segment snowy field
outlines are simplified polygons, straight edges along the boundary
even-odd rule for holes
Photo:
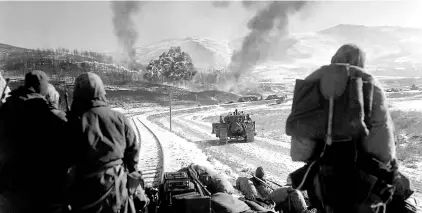
[[[167,167],[172,170],[176,170],[191,163],[199,163],[213,166],[220,174],[224,174],[233,184],[238,176],[248,176],[259,166],[264,166],[269,177],[269,179],[280,184],[285,184],[286,178],[288,174],[304,164],[291,161],[289,152],[290,144],[290,138],[284,134],[284,126],[278,126],[277,122],[282,122],[284,118],[282,114],[289,111],[291,102],[278,105],[265,103],[264,104],[239,107],[238,110],[248,112],[253,117],[255,112],[261,111],[262,115],[255,115],[255,118],[262,117],[265,121],[257,121],[257,130],[258,134],[253,143],[234,142],[230,142],[226,145],[221,145],[217,144],[218,138],[211,134],[211,122],[220,115],[234,110],[235,108],[219,106],[208,107],[190,113],[178,112],[181,110],[174,110],[172,125],[172,132],[169,131],[169,116],[155,116],[160,113],[167,113],[168,109],[164,108],[150,107],[145,107],[141,109],[116,109],[122,112],[132,114],[145,113],[141,115],[142,119],[159,137],[167,149],[168,147],[171,164]],[[390,99],[390,106],[393,110],[414,111],[418,111],[422,112],[422,101],[416,97],[414,100],[407,100],[404,98]],[[411,167],[403,166],[402,164],[401,170],[416,183],[418,190],[422,188],[422,163],[419,161],[413,163]],[[419,201],[422,201],[420,191],[418,191],[415,195]],[[275,119],[268,119],[263,115],[265,114]]]
[[[421,96],[421,100],[407,100],[395,101],[391,102],[391,105],[393,109],[395,109],[407,111],[413,110],[420,111],[422,112],[422,98]]]

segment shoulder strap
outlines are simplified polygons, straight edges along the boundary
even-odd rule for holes
[[[334,98],[335,97],[331,96],[329,98],[329,111],[328,120],[327,133],[325,142],[328,146],[332,144],[332,130],[333,116],[334,102]],[[325,151],[325,146],[324,149]]]
[[[365,112],[364,120],[366,125],[368,129],[371,129],[372,125],[370,122],[371,117],[372,113],[373,100],[374,86],[373,82],[371,81],[367,82],[363,82],[363,91],[364,109],[364,114]]]
[[[323,150],[321,153],[321,157],[322,156],[325,150],[327,145],[330,146],[332,143],[332,132],[333,122],[334,104],[334,94],[333,94],[328,97],[329,103],[328,122],[327,128],[327,132],[324,149]],[[346,66],[347,74],[349,76],[349,80],[351,78],[349,69],[351,65],[347,64]]]
[[[373,85],[372,79],[373,77],[371,76],[369,80],[365,81],[362,79],[362,91],[363,95],[364,113],[364,121],[368,129],[372,128],[371,127],[370,119],[371,117],[372,111],[373,101],[374,83]],[[351,78],[360,78],[362,77],[357,76],[356,72],[351,72]]]

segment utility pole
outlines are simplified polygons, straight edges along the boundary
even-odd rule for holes
[[[170,89],[169,94],[169,104],[170,102],[169,106],[170,108],[169,110],[170,114],[169,112],[170,116],[170,130],[172,133],[172,93]]]

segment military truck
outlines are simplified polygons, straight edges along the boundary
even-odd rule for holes
[[[410,87],[410,90],[419,90],[419,87],[414,84]]]
[[[238,102],[249,102],[250,101],[249,97],[242,97],[238,99]]]
[[[255,123],[248,114],[244,114],[243,111],[240,112],[236,109],[233,114],[231,111],[228,115],[224,116],[220,116],[220,121],[217,123],[212,123],[212,134],[215,134],[219,139],[219,143],[227,143],[229,139],[238,139],[236,140],[242,139],[246,142],[253,142],[256,134],[255,127]]]
[[[282,95],[284,96],[280,96],[276,101],[276,104],[280,104],[286,102],[287,98],[287,95]]]
[[[264,100],[271,100],[278,99],[280,98],[276,95],[271,95],[267,96],[268,97]]]
[[[250,96],[248,97],[250,101],[259,101],[259,98],[255,96]]]

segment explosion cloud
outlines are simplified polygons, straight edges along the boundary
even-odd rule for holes
[[[134,46],[138,38],[139,34],[132,19],[132,16],[138,13],[141,8],[142,2],[136,1],[112,1],[111,6],[113,14],[113,20],[114,32],[118,39],[119,45],[123,47],[125,62],[128,69],[133,69],[136,62],[136,50]]]
[[[231,87],[226,89],[233,91],[233,87],[238,84],[241,77],[248,74],[253,71],[254,68],[257,63],[266,59],[271,46],[282,38],[288,34],[288,19],[291,14],[299,11],[308,3],[303,1],[292,2],[282,1],[278,1],[274,2],[268,2],[265,7],[257,11],[256,15],[248,22],[247,26],[250,30],[249,34],[244,39],[240,50],[235,52],[232,56],[228,69],[228,75],[224,83],[222,81],[220,85],[230,86]]]

